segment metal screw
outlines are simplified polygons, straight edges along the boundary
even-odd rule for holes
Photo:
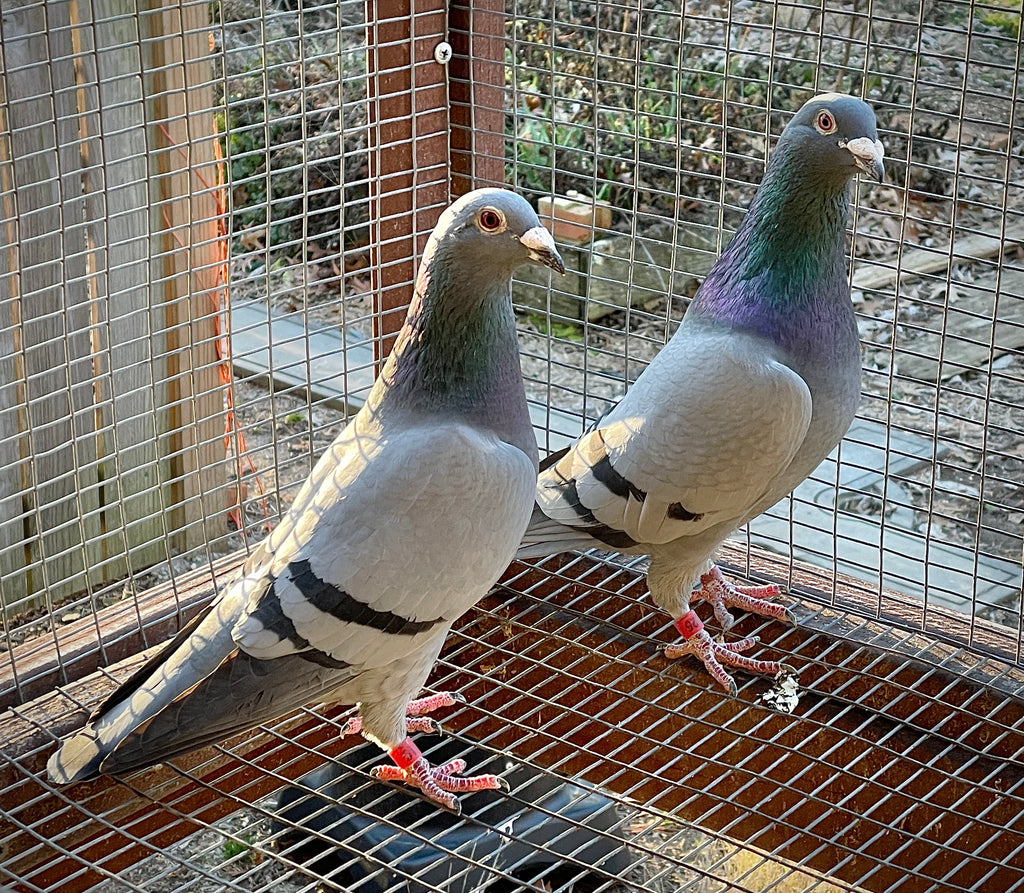
[[[446,65],[453,55],[453,51],[449,43],[442,41],[435,46],[434,53],[434,58],[437,63],[442,65]]]

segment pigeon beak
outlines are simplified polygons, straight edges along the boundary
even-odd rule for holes
[[[564,275],[565,269],[563,261],[557,250],[552,236],[544,226],[538,225],[524,233],[518,240],[529,250],[529,256],[531,260],[548,267]]]
[[[879,140],[873,140],[868,137],[861,137],[842,144],[853,156],[856,165],[858,169],[869,176],[880,184],[884,176],[884,146]]]

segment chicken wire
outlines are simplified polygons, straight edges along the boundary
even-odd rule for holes
[[[465,800],[469,845],[452,846],[407,797],[396,807],[358,765],[355,814],[372,813],[374,825],[432,843],[447,880],[420,871],[422,889],[490,888],[692,890],[1019,889],[1020,718],[1024,289],[1020,7],[996,4],[601,3],[510,0],[465,11],[469,32],[494,34],[489,14],[500,16],[504,154],[475,159],[535,202],[554,196],[607,203],[612,219],[561,245],[571,268],[563,281],[516,281],[524,370],[542,449],[555,449],[603,414],[671,334],[700,278],[736,228],[786,116],[815,91],[859,92],[875,106],[887,155],[886,184],[858,190],[851,243],[852,281],[864,353],[864,400],[852,433],[805,487],[744,530],[728,554],[738,574],[786,581],[829,632],[799,634],[743,620],[800,671],[805,691],[793,718],[756,704],[767,683],[744,679],[734,704],[656,654],[671,632],[643,595],[641,563],[601,555],[512,572],[505,593],[459,625],[430,684],[465,691],[471,704],[445,718],[452,739],[553,779],[568,779],[567,800],[580,803],[596,784],[616,816],[615,827],[586,831],[613,850],[624,837],[629,868],[604,869],[581,850],[523,836],[500,803]],[[139,865],[106,870],[105,890],[349,889],[359,857],[373,865],[367,884],[406,890],[410,873],[352,831],[340,842],[275,824],[269,791],[351,746],[328,733],[338,713],[311,708],[300,719],[319,732],[265,729],[258,756],[236,743],[224,750],[264,788],[225,786],[210,757],[118,786],[206,830],[177,844],[142,824],[122,841],[124,810],[34,781],[48,739],[38,712],[39,680],[66,683],[166,636],[170,617],[191,604],[183,573],[213,568],[263,536],[372,382],[381,285],[408,289],[412,275],[374,251],[388,235],[370,213],[383,120],[367,85],[387,43],[368,45],[363,2],[222,2],[211,22],[207,5],[184,2],[143,11],[113,0],[5,3],[0,28],[0,287],[5,465],[0,576],[11,727],[43,736],[6,762],[25,778],[5,792],[3,845],[22,832],[37,840],[40,863],[6,880],[34,890],[65,848],[82,877],[95,868],[78,850],[82,828],[111,839]],[[417,251],[440,204],[421,198],[431,170],[416,171],[408,188]],[[496,865],[477,855],[484,827],[524,846],[523,864]],[[429,39],[437,4],[417,4],[408,32]],[[32,475],[60,452],[70,452],[51,486]],[[41,173],[22,156],[36,131],[53,136],[26,156],[47,161]],[[223,804],[217,814],[199,809],[191,783]],[[163,612],[146,612],[145,591],[169,592]],[[79,690],[70,685],[56,710],[66,724]],[[101,632],[109,606],[123,611],[113,636]],[[517,781],[509,800],[524,809],[530,781]],[[61,806],[41,817],[29,808],[49,795]],[[180,32],[185,49],[168,50],[161,35]],[[588,663],[588,649],[608,659],[610,671]],[[482,129],[484,107],[471,109],[470,129]],[[403,21],[381,5],[377,25]],[[28,344],[47,361],[32,374]],[[176,194],[208,200],[176,209]],[[50,527],[75,535],[49,542]]]

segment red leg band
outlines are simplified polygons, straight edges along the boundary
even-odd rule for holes
[[[389,751],[389,755],[398,767],[405,770],[422,757],[421,751],[419,749],[411,739],[407,737],[406,739],[393,749]]]
[[[674,624],[679,633],[687,640],[704,629],[704,625],[693,609],[674,622]]]

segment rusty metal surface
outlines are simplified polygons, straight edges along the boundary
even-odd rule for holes
[[[780,889],[911,891],[1024,889],[1024,681],[1022,668],[921,635],[802,601],[798,628],[742,617],[736,634],[761,634],[764,653],[783,658],[799,672],[802,689],[795,711],[786,715],[759,703],[768,681],[740,676],[738,697],[726,697],[689,661],[668,661],[660,649],[674,638],[668,619],[650,604],[640,569],[585,556],[564,556],[539,566],[515,566],[495,592],[457,624],[430,685],[463,692],[469,703],[441,718],[449,737],[504,754],[534,771],[596,786],[618,805],[627,828],[683,828],[709,835],[702,844],[668,846],[643,830],[630,839],[638,864],[611,888],[663,892],[667,877],[693,871],[702,883],[725,882],[722,868],[694,856],[710,844],[729,845],[807,885]],[[4,716],[3,808],[0,812],[0,845],[17,890],[84,889],[242,808],[268,819],[267,794],[359,743],[338,738],[334,719],[344,708],[318,709],[159,770],[54,792],[39,776],[54,737],[81,719],[70,697],[57,693]],[[267,850],[262,856],[286,878],[309,878],[313,869]],[[72,697],[93,703],[111,683],[95,676],[66,689]],[[702,889],[770,890],[750,875]],[[639,866],[666,863],[676,874],[646,872]],[[383,825],[404,826],[401,813],[383,818]],[[466,797],[466,822],[480,808]]]

